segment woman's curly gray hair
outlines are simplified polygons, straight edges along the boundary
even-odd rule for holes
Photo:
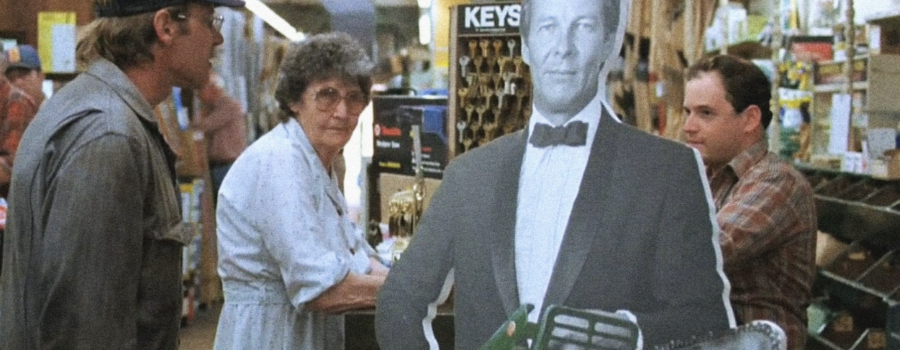
[[[349,34],[338,32],[313,35],[300,43],[292,43],[280,69],[278,81],[275,92],[275,98],[278,102],[280,110],[279,119],[283,122],[287,121],[294,116],[289,106],[299,101],[311,83],[334,78],[338,78],[357,83],[364,94],[368,95],[372,85],[371,77],[373,65],[363,48]]]

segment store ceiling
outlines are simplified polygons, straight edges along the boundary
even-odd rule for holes
[[[383,43],[377,43],[379,56],[389,54],[417,39],[419,10],[417,0],[260,0],[300,32],[307,34],[314,34],[334,30],[347,32],[366,47],[376,45],[376,33],[389,38]]]
[[[398,27],[399,32],[410,33],[417,33],[418,5],[416,0],[260,0],[298,30],[304,33],[319,33],[331,30],[339,30],[348,32],[355,36],[365,36],[366,38],[359,37],[359,41],[366,42],[371,41],[374,34],[372,30],[378,24],[386,24],[391,27]]]
[[[374,8],[380,20],[394,21],[399,18],[407,19],[405,15],[408,9],[418,10],[417,0],[261,0],[275,12],[300,31],[307,33],[316,33],[321,32],[329,28],[334,29],[334,25],[341,26],[334,22],[332,16],[339,14],[362,14],[366,17]],[[414,16],[410,21],[415,22],[418,16]]]
[[[417,0],[372,0],[373,4],[377,7],[409,6],[417,6]],[[267,4],[286,4],[309,5],[316,5],[321,4],[321,0],[263,0],[261,1]]]

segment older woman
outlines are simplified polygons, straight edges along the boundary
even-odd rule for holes
[[[347,217],[347,204],[339,189],[332,162],[348,141],[361,113],[368,103],[372,66],[364,51],[347,34],[332,33],[313,36],[291,48],[282,65],[275,96],[283,113],[281,123],[246,149],[233,165],[220,188],[217,207],[219,271],[224,287],[225,301],[219,321],[215,349],[343,349],[342,312],[350,309],[372,307],[387,270],[375,257],[375,252],[366,242],[362,233]]]

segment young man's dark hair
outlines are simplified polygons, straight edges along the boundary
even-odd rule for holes
[[[773,115],[770,106],[771,100],[772,84],[760,68],[750,61],[731,55],[720,55],[703,59],[689,68],[687,75],[687,80],[697,78],[699,74],[709,72],[717,72],[722,78],[727,98],[737,112],[741,112],[751,105],[758,105],[762,114],[762,127],[767,130]]]

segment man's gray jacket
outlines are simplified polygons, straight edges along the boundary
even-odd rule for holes
[[[173,228],[181,221],[174,169],[175,156],[160,132],[152,108],[122,71],[110,62],[101,59],[53,96],[38,114],[23,136],[14,165],[0,285],[0,349],[176,349],[182,304],[182,250],[185,239]]]

